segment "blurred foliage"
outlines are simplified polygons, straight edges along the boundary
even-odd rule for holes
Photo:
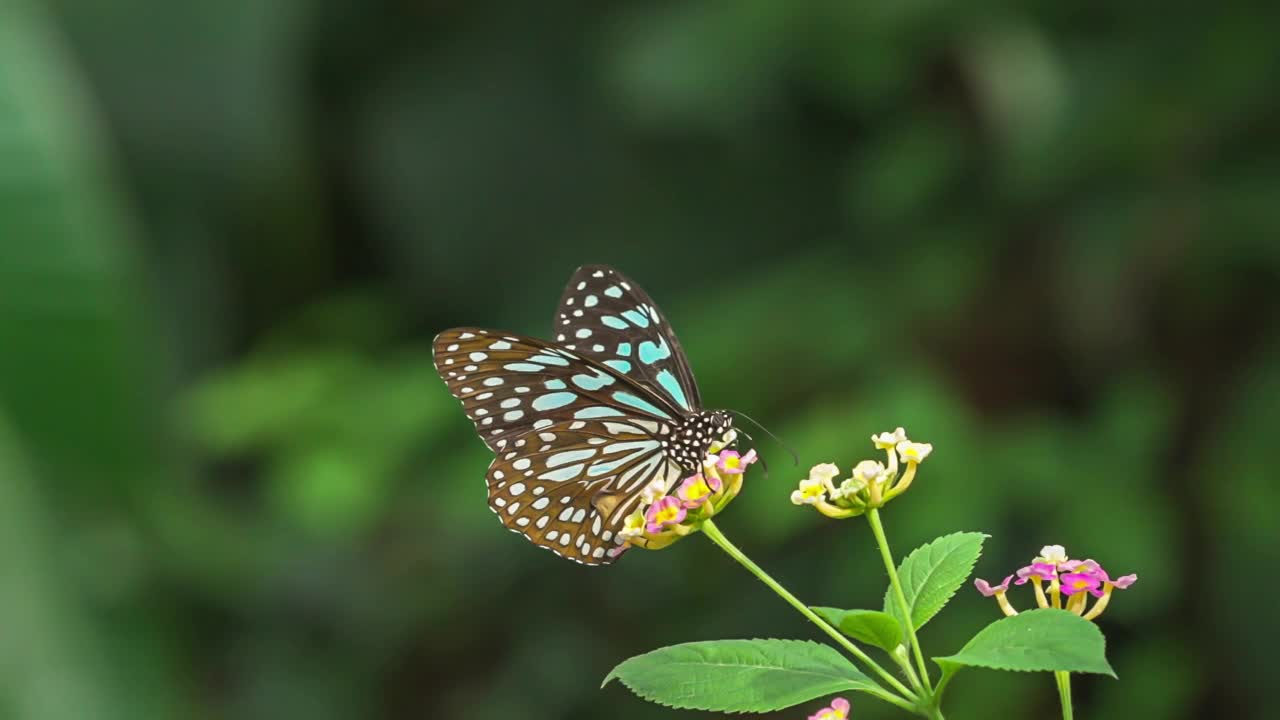
[[[725,637],[812,637],[812,630],[707,543],[695,540],[600,571],[570,565],[504,531],[484,506],[485,451],[430,366],[429,339],[442,327],[473,323],[544,335],[561,285],[578,263],[612,262],[645,284],[677,326],[709,403],[751,412],[796,446],[803,464],[866,457],[870,433],[901,424],[938,449],[918,484],[885,518],[898,555],[946,531],[981,530],[992,534],[977,574],[992,577],[1052,541],[1143,578],[1102,620],[1120,678],[1076,683],[1082,717],[1266,717],[1266,654],[1280,638],[1267,606],[1277,562],[1280,448],[1264,439],[1280,422],[1280,341],[1276,321],[1280,238],[1280,58],[1271,39],[1280,11],[1260,4],[1152,9],[1111,4],[886,2],[480,3],[0,0],[0,618],[0,716],[27,718],[301,718],[412,717],[637,718],[678,716],[597,683],[618,660],[666,643]],[[772,475],[754,477],[721,526],[757,560],[811,603],[845,607],[875,604],[884,584],[866,527],[825,522],[786,503],[796,471],[767,443]],[[1057,702],[1048,679],[974,671],[953,687],[951,716],[1041,717]],[[936,656],[953,652],[994,614],[989,602],[963,592],[922,638]],[[888,708],[860,701],[858,717],[889,717]]]

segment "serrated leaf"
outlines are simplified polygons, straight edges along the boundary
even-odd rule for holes
[[[1051,608],[1033,610],[999,620],[989,625],[972,638],[957,654],[934,659],[946,672],[953,672],[962,667],[978,667],[1014,671],[1060,671],[1098,673],[1116,676],[1105,656],[1105,638],[1096,625],[1068,611]]]
[[[903,630],[897,619],[884,612],[868,610],[844,610],[827,607],[813,607],[812,610],[847,635],[857,640],[880,647],[890,653],[902,642]]]
[[[940,537],[914,550],[899,566],[898,572],[914,626],[917,630],[928,622],[950,599],[970,575],[980,555],[986,535],[978,532],[962,532]],[[886,592],[883,609],[898,620],[906,632],[906,621],[899,609],[891,586]]]
[[[616,678],[643,699],[674,708],[730,712],[766,712],[786,708],[840,691],[879,691],[879,687],[832,647],[807,641],[767,639],[696,642],[670,646],[625,660],[611,671],[602,683],[602,687]]]

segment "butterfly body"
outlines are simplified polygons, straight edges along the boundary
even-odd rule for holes
[[[439,373],[495,456],[487,475],[490,507],[509,529],[558,554],[585,564],[607,564],[626,548],[618,534],[627,515],[639,509],[643,488],[658,482],[669,492],[678,480],[698,472],[710,446],[733,426],[728,412],[702,409],[696,383],[675,335],[648,295],[625,276],[606,266],[584,266],[574,274],[564,292],[554,320],[554,342],[481,328],[457,328],[441,333],[434,342],[434,359]]]
[[[663,441],[663,446],[686,474],[693,474],[701,470],[702,463],[708,452],[709,445],[724,436],[733,427],[732,418],[726,411],[715,410],[700,412],[690,416],[673,428],[670,439]]]

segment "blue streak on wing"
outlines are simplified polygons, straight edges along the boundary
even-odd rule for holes
[[[584,465],[579,463],[545,473],[539,476],[541,479],[560,482],[571,480],[581,475]]]
[[[669,414],[645,400],[630,393],[621,391],[612,393],[613,399],[619,402],[663,418],[670,418]]]
[[[645,341],[640,344],[638,350],[639,357],[642,362],[646,364],[651,364],[670,357],[671,351],[664,338],[660,338],[657,344],[651,341]]]
[[[594,391],[613,383],[614,379],[610,376],[597,370],[592,374],[577,374],[572,377],[573,383],[585,390]]]
[[[573,403],[578,398],[576,394],[569,392],[555,392],[540,396],[532,401],[532,407],[536,410],[542,411],[551,410]]]
[[[680,407],[686,410],[691,410],[690,406],[682,388],[670,370],[664,369],[657,374],[657,381],[662,387]]]
[[[649,326],[649,318],[644,314],[636,310],[629,310],[622,313],[623,318],[638,327],[645,328]]]
[[[573,450],[556,453],[547,458],[546,462],[547,468],[552,468],[569,463],[577,462],[594,456],[596,453],[596,449],[586,449],[582,450]]]
[[[659,448],[658,442],[650,440],[642,441],[619,443],[606,446],[604,452],[610,453],[630,451],[626,455],[607,461],[595,463],[588,468],[587,474],[592,477],[611,473],[619,467],[628,464],[643,454],[655,451]]]
[[[606,406],[592,406],[576,411],[574,415],[575,419],[594,419],[608,417],[620,417],[626,414],[614,408]]]

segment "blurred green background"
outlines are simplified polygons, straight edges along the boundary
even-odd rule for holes
[[[755,474],[720,526],[808,602],[853,607],[878,604],[884,576],[865,524],[828,522],[786,500],[808,464],[870,457],[869,434],[901,424],[937,449],[914,487],[885,517],[898,555],[946,531],[991,532],[977,575],[997,579],[1051,542],[1142,577],[1101,619],[1120,678],[1077,681],[1078,709],[1088,719],[1264,717],[1279,626],[1269,605],[1276,591],[1280,389],[1276,283],[1280,278],[1280,6],[1126,6],[1113,3],[774,2],[474,3],[332,0],[0,0],[0,716],[26,719],[689,718],[597,684],[615,662],[666,643],[725,637],[816,637],[803,620],[700,537],[599,570],[569,564],[505,531],[484,505],[487,453],[430,365],[429,339],[445,326],[475,324],[546,336],[562,284],[579,263],[611,262],[643,283],[676,325],[709,405],[751,412],[798,448],[803,468],[766,443],[773,475]],[[1057,698],[1050,678],[970,670],[953,687],[948,717],[1051,717]],[[933,655],[949,654],[998,611],[968,588],[922,634]],[[893,717],[892,708],[857,696],[857,718]],[[819,703],[775,715],[803,718]]]

